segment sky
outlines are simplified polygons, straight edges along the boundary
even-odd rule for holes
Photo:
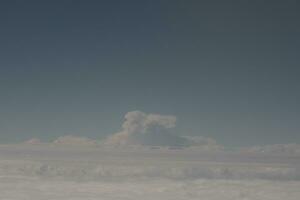
[[[148,113],[156,113],[177,116],[177,126],[171,131],[179,135],[202,136],[215,138],[219,143],[229,146],[241,146],[284,143],[300,143],[300,60],[299,56],[300,48],[300,5],[296,0],[210,1],[187,0],[187,1],[167,0],[163,1],[113,0],[96,1],[62,0],[44,1],[2,0],[0,7],[0,143],[16,142],[33,137],[50,140],[65,134],[79,135],[94,138],[103,138],[120,131],[124,116],[127,112],[138,110]]]

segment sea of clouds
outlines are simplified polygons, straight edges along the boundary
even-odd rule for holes
[[[128,181],[121,181],[109,182],[105,181],[93,182],[52,181],[31,179],[12,179],[10,180],[2,180],[0,185],[1,199],[4,200],[97,200],[101,199],[106,200],[152,200],[156,199],[165,200],[197,200],[201,199],[212,200],[285,200],[298,200],[300,195],[298,182],[279,182],[258,180],[252,181],[242,180],[208,180],[202,179],[190,181],[178,181],[162,179],[152,180]]]
[[[69,200],[124,199],[205,199],[209,200],[222,199],[249,199],[274,200],[278,199],[293,200],[300,199],[300,168],[299,157],[271,156],[266,157],[260,154],[212,152],[203,152],[193,149],[179,150],[157,149],[109,149],[98,147],[71,146],[35,145],[0,145],[0,200]]]
[[[104,140],[100,141],[81,136],[65,135],[59,137],[51,142],[43,142],[37,138],[30,139],[20,144],[0,144],[0,200],[98,200],[129,199],[134,200],[145,199],[178,200],[176,199],[237,200],[296,200],[300,199],[300,146],[296,144],[280,144],[242,148],[228,151],[214,139],[200,136],[195,137],[172,134],[172,129],[176,124],[176,117],[169,115],[149,114],[139,111],[134,111],[126,114],[120,131],[110,135]]]

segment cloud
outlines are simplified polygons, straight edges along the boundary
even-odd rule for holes
[[[12,146],[5,145],[1,147],[0,156],[5,159],[0,159],[0,181],[9,182],[15,178],[16,182],[26,178],[30,178],[30,182],[39,178],[46,180],[74,180],[83,181],[128,180],[165,179],[172,180],[219,179],[235,180],[250,179],[274,180],[281,181],[289,180],[300,181],[300,172],[299,161],[294,158],[283,155],[276,157],[265,157],[267,156],[254,157],[248,154],[224,153],[220,152],[212,153],[201,153],[192,151],[178,152],[175,153],[161,149],[160,153],[146,149],[139,151],[131,151],[110,149],[110,151],[104,151],[94,148],[88,151],[74,148],[69,149],[63,148],[58,148],[54,145],[43,147],[38,145],[33,148]]]
[[[86,137],[82,137],[70,135],[65,135],[67,136],[62,136],[58,137],[55,141],[53,141],[54,144],[65,145],[73,145],[88,146],[92,146],[97,144],[97,141]]]
[[[114,134],[107,139],[105,143],[109,145],[140,145],[163,146],[184,146],[188,144],[188,139],[180,136],[175,135],[169,132],[170,129],[175,127],[176,123],[176,117],[171,115],[149,114],[139,111],[133,111],[127,113],[124,118],[125,120],[122,126],[122,130],[119,132]]]
[[[216,143],[215,139],[200,136],[196,137],[180,136],[172,134],[170,130],[176,126],[176,117],[172,115],[149,114],[139,111],[133,111],[127,113],[124,118],[125,120],[122,126],[122,130],[119,132],[114,134],[107,138],[105,144],[112,146],[138,145],[157,146],[182,147],[189,147],[193,146],[203,150],[220,150],[224,148]]]
[[[70,135],[61,136],[52,142],[48,143],[43,143],[37,138],[33,138],[24,142],[27,144],[49,144],[62,145],[91,146],[104,144],[111,147],[121,146],[123,147],[128,146],[138,148],[145,146],[150,146],[151,148],[170,147],[170,149],[180,149],[184,147],[192,147],[201,150],[210,151],[223,150],[223,146],[219,145],[214,139],[208,137],[198,136],[175,135],[171,131],[176,125],[176,116],[170,115],[150,114],[139,111],[130,111],[124,117],[124,122],[121,131],[111,135],[106,139],[100,143],[97,141],[86,137]]]

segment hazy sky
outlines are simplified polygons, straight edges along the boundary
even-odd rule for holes
[[[298,0],[266,1],[259,0],[247,1],[183,1],[133,0],[123,1],[92,1],[66,0],[40,1],[5,0],[0,3],[0,143],[13,142],[34,137],[45,139],[51,139],[64,134],[71,134],[99,138],[120,130],[124,114],[133,110],[174,115],[179,119],[173,133],[185,135],[201,135],[211,137],[225,145],[246,145],[300,142],[300,57],[300,6]]]

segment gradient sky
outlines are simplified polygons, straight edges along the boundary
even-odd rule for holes
[[[249,1],[199,1],[153,0],[149,1],[133,0],[124,1],[108,0],[98,1],[60,0],[44,1],[2,0],[0,6],[0,143],[15,142],[34,137],[50,140],[64,134],[70,134],[101,138],[119,130],[126,112],[136,110],[152,113],[170,114],[178,116],[178,124],[173,133],[185,135],[201,135],[214,138],[222,144],[235,146],[283,143],[300,143],[300,57],[300,8],[298,0],[266,1],[257,0]]]

